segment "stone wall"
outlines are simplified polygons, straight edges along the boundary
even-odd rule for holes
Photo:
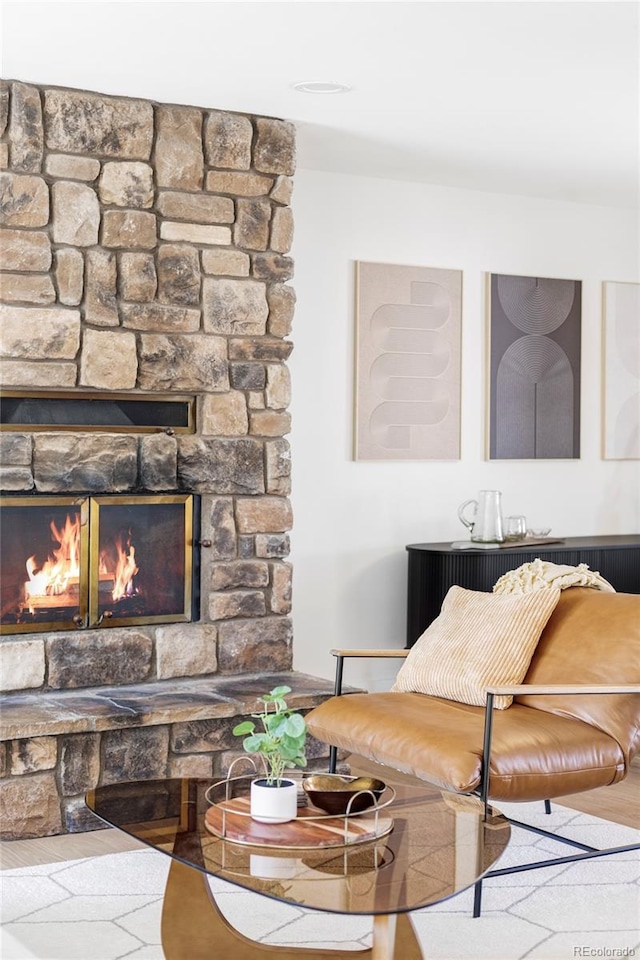
[[[53,698],[58,690],[270,671],[289,671],[292,663],[290,531],[289,372],[287,367],[295,294],[288,282],[293,275],[291,198],[295,163],[295,129],[290,122],[9,81],[0,89],[0,247],[2,384],[6,389],[168,394],[191,394],[197,398],[195,434],[24,432],[1,434],[0,490],[9,494],[187,492],[202,495],[202,537],[213,544],[202,556],[200,623],[153,627],[5,636],[0,644],[1,682],[9,700],[29,691]],[[12,746],[2,769],[11,780],[34,773],[20,746]],[[60,782],[64,736],[54,749]]]
[[[193,632],[194,649],[210,638],[209,649],[190,671],[209,672],[216,661],[225,672],[251,670],[261,638],[272,647],[275,670],[291,665],[291,569],[286,560],[291,526],[289,432],[290,379],[286,364],[295,296],[290,286],[292,226],[290,201],[295,160],[295,129],[285,121],[14,83],[4,84],[0,99],[1,159],[6,169],[0,174],[1,323],[2,383],[6,388],[195,394],[198,421],[194,435],[91,433],[3,433],[0,487],[4,492],[64,493],[187,492],[202,494],[203,538],[213,540],[203,565],[202,620],[210,628]],[[11,689],[11,675],[5,676],[3,687]]]

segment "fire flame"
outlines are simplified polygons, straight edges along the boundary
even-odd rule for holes
[[[38,571],[35,555],[28,558],[26,566],[29,579],[25,584],[25,597],[61,595],[67,592],[70,581],[79,579],[80,531],[81,527],[79,514],[74,520],[67,514],[64,528],[60,531],[53,520],[49,525],[54,539],[59,545]]]
[[[135,558],[135,548],[129,538],[124,546],[122,540],[119,536],[115,542],[117,554],[116,567],[114,573],[114,585],[112,593],[112,597],[114,601],[133,594],[133,578],[138,572],[139,568],[136,563]]]
[[[51,537],[59,544],[39,569],[35,555],[30,556],[25,564],[29,579],[24,584],[26,602],[31,613],[35,613],[35,608],[44,606],[42,597],[63,597],[68,594],[68,606],[77,604],[77,587],[80,577],[80,549],[81,519],[79,513],[73,520],[68,514],[63,528],[59,530],[54,520],[50,522]],[[131,530],[125,538],[118,536],[113,541],[114,551],[102,551],[99,560],[99,581],[106,581],[114,602],[126,597],[132,596],[135,592],[133,579],[140,570],[135,557],[135,548],[131,541]],[[66,604],[66,600],[58,600],[56,605]]]

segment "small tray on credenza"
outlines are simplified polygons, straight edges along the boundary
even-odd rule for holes
[[[461,550],[491,550],[510,549],[527,548],[532,546],[562,543],[564,542],[563,538],[543,537],[528,537],[518,540],[505,541],[501,543],[485,543],[470,541],[454,541],[451,545],[452,549]]]

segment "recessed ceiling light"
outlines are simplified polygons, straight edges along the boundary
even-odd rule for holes
[[[299,92],[314,94],[337,94],[350,92],[352,88],[348,85],[337,81],[307,81],[305,82],[298,82],[293,84],[293,89]]]

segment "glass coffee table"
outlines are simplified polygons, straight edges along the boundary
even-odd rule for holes
[[[383,793],[378,812],[367,811],[348,820],[356,829],[342,833],[343,818],[338,818],[331,846],[310,844],[308,837],[297,842],[295,832],[283,833],[278,825],[267,825],[256,843],[234,840],[221,813],[227,781],[187,778],[118,783],[97,788],[85,797],[88,807],[102,820],[172,858],[162,912],[162,945],[166,960],[209,960],[219,957],[247,960],[269,956],[282,960],[298,958],[370,958],[374,960],[423,960],[408,912],[438,903],[473,885],[494,866],[509,842],[510,824],[492,807],[486,816],[478,798],[445,793],[429,785],[396,783],[388,801]],[[373,947],[361,951],[272,946],[251,940],[232,927],[217,906],[206,877],[210,875],[274,900],[332,914],[369,915],[373,918]],[[248,783],[233,790],[240,796],[248,790],[249,778],[236,778]],[[308,810],[303,815],[313,817],[322,811]],[[323,819],[324,833],[332,825]]]

